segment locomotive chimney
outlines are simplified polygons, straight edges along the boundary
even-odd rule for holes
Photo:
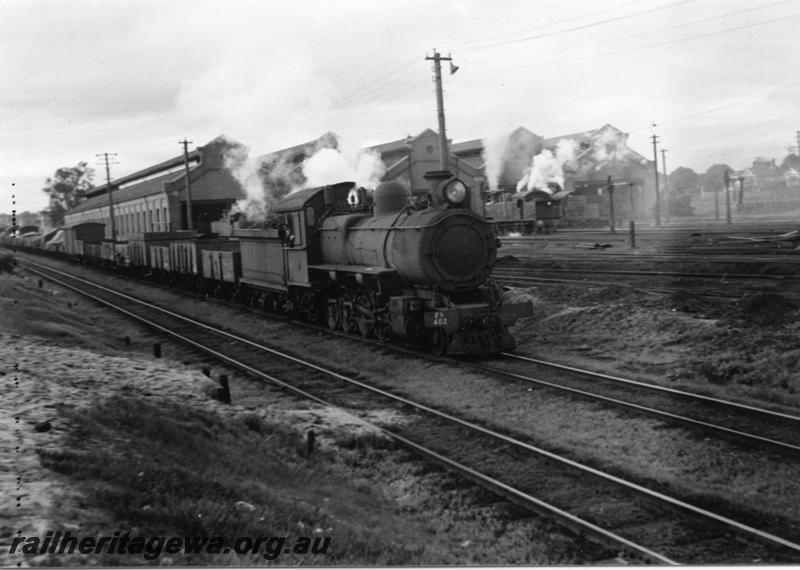
[[[323,190],[323,195],[324,203],[325,207],[331,207],[335,205],[336,195],[335,190],[332,186],[325,186]]]
[[[385,181],[378,185],[374,193],[374,216],[379,216],[397,213],[401,212],[408,204],[409,193],[404,184],[398,181]]]

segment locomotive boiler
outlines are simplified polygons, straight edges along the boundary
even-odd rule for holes
[[[319,282],[324,280],[325,310],[328,324],[332,329],[357,330],[364,335],[390,336],[423,341],[435,354],[488,354],[514,349],[515,343],[507,328],[519,318],[531,314],[531,304],[501,304],[499,289],[488,279],[497,255],[497,241],[490,224],[469,209],[468,188],[448,173],[432,173],[431,203],[425,207],[411,206],[409,193],[400,182],[383,182],[374,192],[372,209],[362,200],[361,211],[334,213],[323,217],[317,226],[321,263],[308,266]],[[336,197],[329,195],[329,207]]]

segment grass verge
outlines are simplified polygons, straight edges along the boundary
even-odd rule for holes
[[[82,535],[110,535],[117,530],[140,536],[223,536],[229,548],[237,537],[288,537],[287,544],[301,536],[332,537],[326,554],[284,554],[274,562],[281,565],[398,565],[419,564],[425,543],[393,521],[392,506],[369,483],[349,480],[345,469],[330,456],[319,452],[309,459],[300,452],[306,448],[301,436],[279,425],[269,423],[252,413],[233,418],[202,412],[183,405],[114,396],[99,405],[78,412],[68,419],[73,426],[66,446],[58,451],[39,451],[43,465],[80,482],[89,506],[109,512],[117,528],[82,528]],[[264,552],[252,554],[177,555],[151,563],[234,565],[265,564]],[[140,558],[97,554],[94,563],[119,565],[148,563]],[[67,564],[67,559],[51,559],[46,563]]]

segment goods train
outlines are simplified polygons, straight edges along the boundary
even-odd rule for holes
[[[568,194],[557,183],[549,183],[549,192],[538,189],[513,193],[508,191],[496,191],[487,194],[487,199],[484,207],[486,216],[495,226],[498,234],[507,234],[513,232],[525,234],[540,233],[550,233],[556,230],[563,220],[563,200]]]
[[[531,303],[501,303],[501,291],[489,278],[496,258],[498,243],[491,223],[469,209],[469,188],[446,172],[430,173],[431,189],[429,205],[416,206],[401,182],[382,182],[372,194],[350,182],[302,190],[289,195],[274,207],[275,227],[256,229],[230,228],[215,235],[200,235],[192,231],[134,234],[125,242],[105,241],[103,224],[87,223],[64,229],[61,242],[50,248],[76,260],[110,266],[127,273],[147,277],[187,290],[226,298],[276,313],[289,313],[313,322],[327,323],[328,328],[386,340],[399,339],[421,343],[438,355],[486,355],[514,349],[516,343],[507,328],[520,318],[532,315]]]

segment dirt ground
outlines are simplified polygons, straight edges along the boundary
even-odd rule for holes
[[[16,536],[44,536],[48,530],[68,531],[88,536],[110,534],[109,529],[136,533],[145,528],[180,535],[180,527],[142,527],[140,508],[149,509],[153,499],[141,501],[137,508],[119,507],[96,500],[96,496],[127,496],[124,480],[77,477],[68,470],[98,470],[79,462],[123,463],[123,470],[139,469],[134,453],[123,423],[125,409],[173,409],[175,421],[186,437],[209,428],[192,424],[190,415],[201,413],[223,425],[252,424],[253,413],[267,426],[278,426],[289,433],[268,452],[280,460],[280,470],[290,466],[295,470],[288,483],[283,475],[280,485],[288,486],[274,504],[251,503],[270,512],[289,508],[291,518],[331,531],[340,553],[334,558],[292,560],[289,564],[367,565],[569,564],[612,559],[615,553],[584,541],[544,519],[513,514],[510,519],[503,502],[486,498],[483,492],[388,446],[357,443],[361,440],[381,439],[358,419],[340,411],[306,403],[218,366],[74,294],[29,276],[0,274],[0,378],[7,392],[1,403],[0,457],[0,562],[5,566],[53,565],[142,565],[141,558],[106,558],[90,555],[63,557],[9,555],[9,546]],[[143,563],[166,565],[253,565],[264,561],[220,556],[198,560],[170,557]],[[216,386],[202,371],[203,364],[211,367],[214,378],[223,372],[230,374],[234,405],[226,407],[208,396]],[[304,434],[312,427],[317,435],[319,459],[311,465],[301,458]],[[251,502],[228,500],[219,520],[230,520],[227,509]],[[153,358],[152,343],[162,342],[164,358]],[[234,482],[244,475],[236,468],[223,478]],[[394,421],[377,410],[374,417],[387,425]],[[314,523],[324,506],[323,520],[335,523]],[[112,425],[103,427],[94,420],[99,416]]]
[[[235,401],[248,403],[223,410],[206,395],[211,383],[201,372],[198,356],[165,342],[165,359],[153,359],[150,345],[160,339],[101,308],[49,285],[39,289],[36,278],[0,276],[0,378],[10,390],[2,405],[4,458],[0,462],[4,522],[0,536],[0,553],[15,533],[57,528],[86,528],[87,521],[107,528],[114,523],[106,510],[86,502],[85,490],[63,474],[41,466],[41,452],[59,449],[75,428],[67,418],[94,402],[116,396],[170,402],[216,414],[258,413],[262,418],[288,425],[299,434],[314,426],[323,448],[341,450],[341,434],[368,433],[357,419],[333,410],[308,405],[238,377],[232,384]],[[702,298],[634,293],[620,286],[572,288],[539,287],[508,292],[508,300],[532,300],[535,314],[513,328],[519,352],[747,402],[767,403],[775,408],[796,413],[799,407],[797,309],[782,295],[755,295],[737,304],[710,304]],[[712,501],[729,500],[744,510],[779,512],[790,519],[800,519],[796,501],[786,502],[786,496],[800,496],[800,466],[708,442],[648,419],[633,418],[586,403],[570,402],[571,415],[564,416],[565,401],[447,368],[400,358],[378,348],[363,358],[356,357],[357,343],[297,330],[288,335],[285,324],[205,303],[203,316],[272,343],[314,353],[321,362],[355,369],[390,388],[435,405],[454,406],[489,422],[624,470],[631,465],[638,476],[680,491],[708,494]],[[363,512],[356,517],[365,521],[384,520],[405,547],[395,558],[355,558],[361,564],[551,564],[591,562],[608,558],[540,520],[525,519],[511,524],[481,502],[441,493],[442,480],[436,474],[415,475],[415,469],[387,454],[371,452],[368,461],[360,451],[347,455],[345,477],[372,488],[387,503],[378,514]],[[185,312],[197,311],[196,301],[168,292],[155,292],[158,300]],[[428,544],[416,534],[401,535],[415,523],[433,531],[434,541]],[[35,426],[49,420],[53,429],[38,433]],[[137,285],[117,279],[121,286],[136,294]],[[494,528],[495,541],[486,542],[486,526]],[[394,421],[376,410],[375,417],[387,423]],[[769,480],[780,473],[779,485]]]
[[[647,379],[658,383],[726,398],[800,411],[800,348],[796,341],[800,332],[800,308],[786,296],[774,292],[754,293],[734,303],[684,293],[670,294],[644,293],[613,285],[592,287],[563,285],[514,290],[506,294],[509,300],[532,300],[535,308],[535,315],[518,323],[513,332],[518,342],[518,351],[605,372]]]

